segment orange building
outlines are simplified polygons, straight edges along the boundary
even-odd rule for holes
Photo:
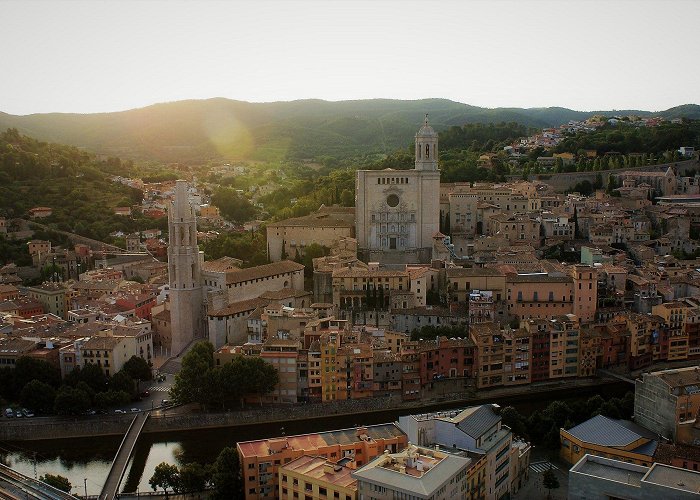
[[[407,435],[396,425],[391,423],[310,434],[282,437],[237,443],[241,465],[245,496],[248,500],[278,498],[279,490],[278,472],[280,468],[305,455],[319,456],[333,462],[346,458],[351,458],[347,465],[351,467],[361,467],[387,450],[393,454],[407,447]]]

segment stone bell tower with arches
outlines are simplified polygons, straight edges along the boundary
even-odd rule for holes
[[[415,169],[421,171],[438,171],[438,135],[428,123],[428,114],[426,114],[424,124],[415,135]]]
[[[168,252],[169,290],[172,339],[171,346],[173,356],[180,354],[192,340],[203,336],[204,311],[203,294],[200,279],[200,271],[203,257],[198,248],[196,222],[195,214],[188,200],[187,184],[186,180],[177,180],[174,200],[171,204],[168,211],[169,243]]]
[[[438,135],[429,124],[427,113],[423,125],[415,135],[415,167],[410,170],[358,170],[356,178],[356,235],[358,243],[358,254],[362,260],[384,263],[429,263],[432,256],[433,238],[439,231],[439,207],[440,173],[438,166]]]

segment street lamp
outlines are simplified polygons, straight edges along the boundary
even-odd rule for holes
[[[85,497],[86,499],[88,495],[87,494],[87,478],[84,478],[84,489]]]

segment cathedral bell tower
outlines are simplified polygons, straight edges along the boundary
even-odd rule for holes
[[[426,114],[424,124],[415,135],[415,169],[426,171],[438,171],[438,135],[428,123],[428,114]]]

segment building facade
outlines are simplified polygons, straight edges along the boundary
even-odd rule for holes
[[[427,115],[424,124],[415,136],[415,168],[411,170],[358,170],[356,180],[356,231],[358,243],[358,254],[368,261],[413,263],[418,262],[429,262],[432,255],[433,237],[439,230],[439,211],[440,173],[438,169],[438,134],[429,126]]]

